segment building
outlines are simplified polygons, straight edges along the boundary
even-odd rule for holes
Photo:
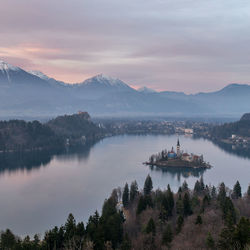
[[[184,130],[185,134],[193,134],[193,129],[186,129]]]

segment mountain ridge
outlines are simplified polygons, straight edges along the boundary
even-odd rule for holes
[[[211,92],[204,92],[193,94],[185,94],[184,92],[164,91],[159,92],[151,91],[141,91],[135,89],[119,79],[100,74],[75,84],[68,84],[57,80],[48,76],[41,72],[35,71],[29,72],[17,67],[13,66],[2,61],[2,70],[0,70],[0,116],[21,114],[29,116],[46,115],[59,115],[67,113],[73,113],[79,110],[86,110],[93,115],[110,115],[121,116],[128,115],[132,116],[145,115],[155,115],[193,116],[220,115],[238,116],[249,111],[250,107],[250,85],[244,84],[230,84],[217,91]],[[7,74],[4,70],[7,69]]]

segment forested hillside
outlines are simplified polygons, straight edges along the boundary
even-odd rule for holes
[[[46,250],[59,249],[111,250],[113,249],[128,250],[133,249],[138,250],[153,249],[211,249],[240,250],[249,249],[250,245],[250,185],[246,194],[242,194],[240,183],[236,183],[233,190],[229,190],[222,182],[218,188],[205,185],[202,178],[196,182],[193,190],[190,190],[185,181],[176,194],[168,184],[166,190],[157,190],[153,191],[153,184],[149,175],[145,181],[143,190],[139,191],[136,181],[132,182],[130,186],[127,183],[122,191],[121,188],[114,189],[110,197],[104,202],[101,215],[97,211],[91,216],[85,226],[83,222],[77,223],[71,213],[63,226],[54,228],[46,232],[42,241],[36,234],[33,240],[28,236],[22,240],[16,236],[8,229],[1,233],[1,249],[48,249]],[[118,201],[122,200],[122,204]]]
[[[61,147],[63,144],[63,140],[58,136],[47,126],[37,121],[30,122],[26,122],[21,120],[13,120],[9,121],[0,121],[0,151],[12,151],[33,150],[48,149],[52,147]]]
[[[250,117],[249,119],[250,113],[245,113],[239,121],[230,123],[226,123],[222,125],[213,127],[211,133],[212,136],[216,138],[227,138],[231,137],[232,134],[237,134],[235,135],[247,137],[250,135]]]
[[[43,124],[38,121],[28,122],[20,120],[0,121],[0,151],[23,151],[41,150],[54,148],[63,148],[67,142],[71,145],[82,144],[92,141],[98,138],[102,135],[102,131],[92,122],[88,113],[84,112],[79,114],[60,116],[52,120],[47,123]]]

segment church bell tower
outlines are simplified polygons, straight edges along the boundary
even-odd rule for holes
[[[177,155],[179,158],[180,154],[180,143],[178,138],[177,145]]]

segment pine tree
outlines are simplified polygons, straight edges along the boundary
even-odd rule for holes
[[[183,200],[183,210],[184,216],[187,216],[192,214],[192,212],[190,200],[188,193],[185,193]]]
[[[205,184],[204,183],[202,175],[200,179],[200,184],[201,190],[202,192],[205,188]]]
[[[65,238],[70,239],[75,235],[76,229],[76,222],[73,215],[70,213],[65,224]]]
[[[145,181],[144,186],[144,195],[149,195],[151,192],[153,188],[153,185],[151,177],[148,175]]]
[[[186,181],[187,180],[185,180],[182,185],[182,191],[188,191],[188,185]]]
[[[194,191],[195,193],[199,193],[201,190],[200,182],[197,180],[194,187]]]
[[[217,194],[216,195],[216,190],[215,186],[213,186],[211,191],[211,195],[212,199],[215,199]]]
[[[153,219],[151,217],[148,222],[145,230],[147,234],[152,233],[153,236],[155,236],[156,230],[155,224]]]
[[[199,214],[196,219],[195,224],[198,225],[198,224],[201,225],[202,223],[202,218]]]
[[[210,232],[209,232],[207,237],[206,240],[206,246],[210,249],[214,249],[215,245],[214,239],[213,238]]]
[[[131,183],[130,190],[130,203],[132,203],[135,199],[138,194],[138,186],[136,181],[134,181]]]
[[[222,182],[219,187],[219,191],[218,196],[217,198],[220,203],[221,206],[223,206],[223,204],[225,201],[226,195],[226,191],[225,184]]]
[[[128,184],[126,183],[124,188],[122,198],[123,205],[126,209],[128,207],[129,203],[129,191]]]
[[[237,199],[241,197],[242,197],[241,188],[239,181],[238,180],[234,186],[233,191],[233,196]]]
[[[179,214],[177,221],[177,225],[176,232],[179,233],[181,231],[184,221],[183,217],[180,215]]]
[[[250,197],[250,186],[249,184],[247,192],[247,196]]]
[[[163,233],[162,238],[162,244],[166,245],[168,246],[171,242],[173,238],[173,235],[172,230],[170,225],[169,223]]]
[[[170,187],[168,183],[167,189],[167,193],[168,207],[168,213],[171,217],[174,206],[174,197],[173,192],[172,192]]]

